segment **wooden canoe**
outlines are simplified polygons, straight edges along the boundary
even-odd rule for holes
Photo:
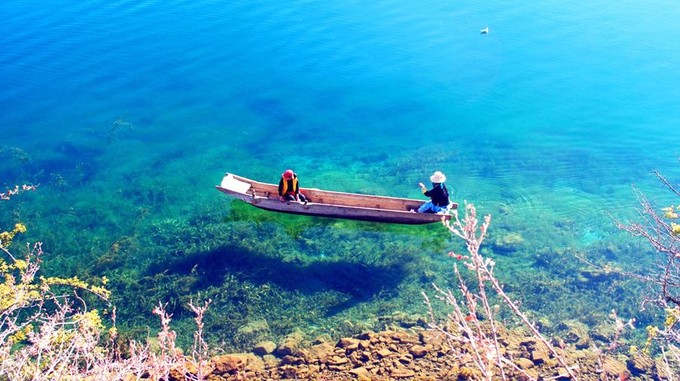
[[[278,184],[271,184],[254,181],[234,174],[227,173],[216,188],[220,191],[259,208],[272,211],[296,214],[377,222],[403,224],[425,224],[439,222],[443,219],[450,219],[451,215],[447,213],[438,214],[430,213],[413,213],[425,200],[412,199],[327,191],[310,188],[301,188],[300,192],[308,198],[308,203],[292,202],[281,202],[278,197]],[[459,205],[453,202],[449,208],[456,209]]]

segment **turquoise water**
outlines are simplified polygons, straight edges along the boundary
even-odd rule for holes
[[[574,254],[604,257],[623,267],[653,258],[618,233],[610,216],[635,217],[632,183],[663,204],[669,198],[650,170],[659,169],[677,184],[680,99],[679,9],[665,2],[595,1],[583,4],[548,1],[527,4],[459,2],[163,1],[84,2],[7,0],[0,3],[0,127],[0,182],[5,188],[24,183],[40,184],[39,191],[0,204],[2,227],[22,220],[30,228],[26,240],[43,240],[48,253],[44,269],[52,275],[109,276],[122,323],[132,330],[154,324],[148,313],[159,300],[170,302],[178,324],[189,326],[188,299],[213,298],[209,326],[221,345],[245,345],[240,328],[255,320],[266,320],[274,337],[300,326],[312,334],[335,334],[389,324],[392,315],[424,313],[419,291],[450,282],[452,261],[444,253],[461,247],[439,225],[415,228],[271,215],[234,203],[213,189],[226,171],[273,183],[288,166],[299,173],[303,187],[420,198],[417,182],[426,180],[435,169],[444,171],[457,202],[469,201],[494,217],[487,252],[499,260],[499,272],[531,309],[556,320],[577,319],[590,311],[608,312],[613,307],[637,314],[637,302],[627,281],[585,282],[579,275],[584,266]],[[504,251],[492,241],[514,232],[524,239],[516,250]]]

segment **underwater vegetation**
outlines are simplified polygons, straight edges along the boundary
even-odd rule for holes
[[[214,301],[206,314],[206,338],[241,347],[247,343],[231,343],[238,331],[253,321],[267,321],[268,335],[279,337],[306,325],[318,331],[346,332],[348,320],[354,330],[377,327],[380,313],[353,315],[352,311],[365,309],[367,304],[397,296],[399,291],[422,277],[411,273],[418,265],[420,252],[433,242],[425,230],[408,232],[400,226],[375,226],[371,224],[266,213],[235,201],[226,219],[222,218],[166,223],[160,228],[154,230],[151,243],[142,243],[145,238],[136,238],[133,245],[128,238],[104,257],[116,256],[118,260],[99,259],[96,274],[107,274],[117,295],[123,295],[118,302],[122,321],[138,321],[128,312],[147,309],[159,300],[167,302],[167,309],[178,322],[189,315],[185,304],[192,298],[209,298]],[[146,252],[147,264],[136,271],[124,270],[120,263],[129,247]],[[345,327],[333,327],[335,323]]]
[[[58,144],[65,157],[80,155],[88,164],[53,165],[52,159],[7,148],[3,154],[26,159],[30,166],[52,168],[38,175],[46,192],[35,192],[6,206],[1,218],[5,227],[17,220],[30,221],[31,231],[21,239],[45,241],[44,272],[89,281],[106,276],[117,312],[121,335],[148,336],[155,320],[149,313],[161,300],[179,327],[192,326],[192,312],[186,307],[189,300],[214,300],[204,319],[206,339],[224,348],[245,349],[256,338],[276,339],[300,328],[312,339],[316,334],[339,336],[406,323],[413,324],[426,314],[420,294],[434,283],[446,288],[454,283],[451,271],[453,260],[445,254],[460,249],[461,242],[452,241],[446,229],[438,225],[408,226],[370,223],[271,213],[218,195],[209,183],[200,191],[184,188],[173,180],[183,151],[175,149],[162,150],[136,164],[101,170],[102,160],[118,156],[116,150],[130,144],[129,134],[138,133],[124,117],[117,126],[116,139],[101,143],[110,126],[95,134],[75,135]],[[533,199],[508,189],[502,201],[478,205],[481,212],[497,216],[482,254],[494,258],[503,272],[497,275],[509,294],[519,298],[546,330],[558,328],[561,322],[577,319],[591,325],[607,317],[615,307],[621,316],[636,316],[639,322],[653,321],[653,313],[639,313],[637,294],[641,286],[633,280],[620,277],[613,271],[593,271],[582,258],[601,258],[614,262],[640,256],[635,265],[644,266],[646,248],[616,234],[616,229],[593,229],[585,235],[578,216],[551,216],[545,209],[524,207]],[[418,166],[467,165],[463,153],[438,146],[415,149],[426,162],[407,155],[390,158],[389,167],[399,169],[408,178],[418,179]],[[376,164],[386,156],[366,153],[357,165],[364,165],[353,186],[363,191],[389,194],[389,184],[372,185],[383,169]],[[252,107],[271,108],[272,117],[280,117],[279,105],[263,103]],[[452,187],[456,199],[466,186],[456,180]],[[545,164],[531,161],[522,165],[541,171]],[[193,338],[180,335],[179,342],[186,345]],[[100,143],[86,138],[97,135]]]
[[[238,201],[226,200],[210,207],[184,214],[174,195],[160,188],[142,184],[140,176],[128,189],[105,201],[110,208],[91,208],[64,192],[60,205],[48,203],[39,192],[34,195],[39,211],[23,208],[21,203],[15,204],[15,214],[33,221],[50,254],[44,259],[45,272],[77,276],[87,281],[106,276],[116,307],[121,335],[136,337],[148,336],[153,318],[148,313],[162,300],[178,327],[189,327],[194,323],[186,304],[191,300],[214,300],[205,316],[205,339],[226,349],[246,349],[256,338],[276,339],[300,328],[310,337],[321,334],[340,336],[416,320],[426,314],[419,294],[435,283],[443,287],[452,284],[450,249],[460,249],[441,225],[404,226],[307,217],[266,212]],[[537,225],[514,218],[513,211],[499,204],[497,226],[490,234],[483,253],[494,257],[504,272],[498,276],[510,294],[522,299],[525,307],[539,316],[545,329],[557,327],[560,322],[580,317],[592,323],[608,315],[613,304],[624,317],[637,313],[633,281],[606,274],[593,274],[578,257],[583,253],[614,259],[631,255],[637,248],[626,243],[618,244],[597,241],[586,248],[579,248],[573,238],[576,224]],[[183,345],[190,344],[192,337],[179,335],[178,341]],[[83,189],[94,199],[98,189]],[[70,230],[68,226],[86,226],[88,230]],[[109,236],[115,230],[119,236]]]

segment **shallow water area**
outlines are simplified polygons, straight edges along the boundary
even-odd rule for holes
[[[446,173],[454,201],[475,203],[480,214],[492,214],[491,231],[483,250],[497,261],[499,279],[538,316],[556,321],[603,318],[614,308],[628,315],[638,315],[637,285],[622,279],[592,279],[579,256],[605,259],[625,268],[647,265],[655,258],[648,248],[617,230],[613,218],[636,218],[633,184],[661,206],[674,202],[651,171],[657,169],[677,184],[680,107],[679,73],[680,50],[672,37],[679,34],[678,11],[655,1],[642,4],[597,1],[586,4],[489,4],[435,1],[425,6],[410,2],[272,3],[196,1],[85,3],[8,0],[0,4],[2,47],[0,54],[0,127],[0,184],[6,188],[22,183],[41,184],[37,190],[0,204],[0,227],[21,221],[30,228],[23,241],[43,241],[47,251],[44,272],[91,279],[109,277],[121,325],[135,335],[156,324],[149,311],[160,301],[168,303],[177,325],[187,329],[192,323],[187,301],[212,298],[207,328],[213,345],[241,348],[262,337],[278,338],[300,327],[309,335],[338,335],[413,321],[426,314],[420,291],[430,291],[432,282],[453,288],[452,260],[446,253],[465,249],[438,224],[418,227],[385,225],[267,213],[233,201],[214,189],[226,171],[274,184],[286,168],[296,169],[303,187],[403,197],[422,197],[418,188],[436,169]]]

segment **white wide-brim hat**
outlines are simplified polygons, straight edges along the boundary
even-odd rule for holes
[[[446,176],[440,171],[435,171],[433,175],[430,178],[431,182],[436,183],[444,183],[446,180]]]

